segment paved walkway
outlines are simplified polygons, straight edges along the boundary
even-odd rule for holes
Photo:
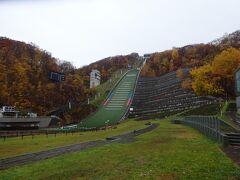
[[[115,142],[130,142],[134,140],[134,137],[147,132],[151,131],[159,126],[157,125],[159,124],[153,124],[145,128],[131,132],[124,134],[107,138],[105,139],[107,140],[99,140],[87,142],[82,143],[73,145],[66,146],[53,149],[40,152],[27,154],[9,158],[4,159],[0,159],[0,170],[6,169],[9,168],[16,166],[22,165],[37,161],[46,159],[64,154],[72,152],[75,152],[85,150],[90,148],[102,146],[108,144]]]
[[[238,117],[237,117],[236,113],[238,112],[230,111],[228,112],[226,112],[225,115],[226,115],[232,119],[232,121],[239,125],[240,125],[240,118]]]

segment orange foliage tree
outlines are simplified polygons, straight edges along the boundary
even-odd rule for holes
[[[194,91],[198,94],[206,95],[207,94],[211,95],[224,94],[224,93],[228,96],[234,96],[234,72],[240,65],[240,50],[239,50],[235,48],[228,48],[222,52],[218,55],[216,55],[212,63],[213,64],[208,64],[199,68],[196,68],[191,71],[191,74],[193,78],[193,84],[192,84]]]
[[[212,65],[212,72],[214,76],[216,81],[225,91],[227,96],[234,96],[234,72],[240,65],[240,50],[235,48],[227,48],[229,49],[225,50],[214,58]]]
[[[216,95],[221,94],[223,93],[223,89],[216,84],[212,79],[212,66],[208,64],[208,65],[203,66],[199,68],[194,68],[196,69],[191,70],[191,74],[193,78],[192,87],[196,94],[201,95]]]

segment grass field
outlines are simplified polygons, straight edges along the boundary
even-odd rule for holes
[[[28,165],[7,170],[0,172],[0,179],[240,179],[240,169],[229,159],[221,151],[218,145],[203,136],[193,129],[182,125],[172,124],[166,121],[158,121],[161,125],[153,131],[137,137],[135,142],[129,143],[115,143],[101,147],[87,150],[82,152],[72,153],[42,161]]]
[[[0,159],[13,156],[24,154],[32,152],[37,152],[45,150],[72,144],[94,140],[101,139],[103,139],[109,136],[121,134],[132,130],[139,129],[145,127],[145,122],[139,122],[132,120],[124,122],[119,125],[118,125],[116,129],[107,129],[106,131],[102,130],[97,132],[82,132],[71,134],[65,135],[67,134],[57,134],[57,136],[53,135],[48,135],[48,137],[45,136],[47,135],[42,135],[34,136],[33,140],[31,136],[27,137],[25,137],[22,141],[20,137],[16,138],[10,138],[5,141],[1,140],[0,141]]]

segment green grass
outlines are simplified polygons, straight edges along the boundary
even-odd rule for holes
[[[180,114],[182,116],[200,115],[214,115],[218,114],[220,110],[219,109],[220,105],[218,104],[209,104],[211,105],[207,105],[200,107],[192,109]]]
[[[193,129],[179,124],[172,124],[168,121],[160,121],[160,126],[153,131],[137,137],[137,140],[131,143],[115,143],[101,147],[87,150],[82,152],[73,153],[15,168],[0,172],[0,179],[219,179],[240,179],[240,169],[220,151],[219,146]]]
[[[225,113],[227,110],[229,103],[230,102],[226,101],[223,103],[222,112],[223,113]]]
[[[45,135],[38,135],[33,138],[29,136],[28,137],[24,137],[22,141],[20,137],[16,138],[11,138],[7,139],[4,143],[3,139],[0,140],[0,159],[28,153],[41,151],[54,148],[77,143],[89,141],[93,140],[104,139],[109,136],[121,134],[132,130],[139,129],[145,127],[145,122],[139,122],[132,120],[128,120],[123,123],[119,124],[116,129],[107,129],[106,131],[102,130],[97,132],[81,132],[75,133],[72,135],[71,133],[66,136],[66,134],[57,134],[57,136],[53,135],[48,135],[48,137]]]

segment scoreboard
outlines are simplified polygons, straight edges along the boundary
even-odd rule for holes
[[[49,74],[49,79],[53,81],[58,82],[65,81],[65,75],[66,74],[62,73],[51,71]]]

